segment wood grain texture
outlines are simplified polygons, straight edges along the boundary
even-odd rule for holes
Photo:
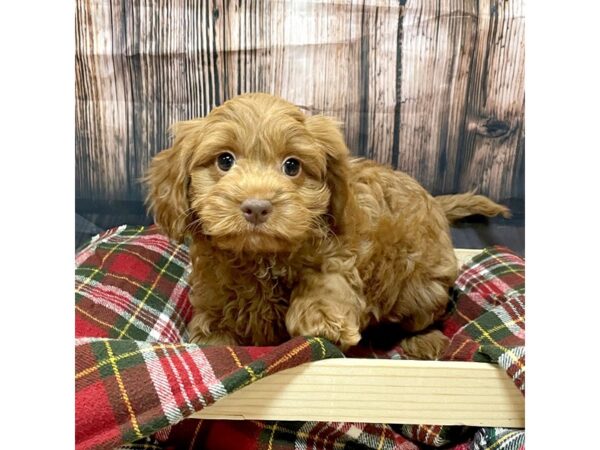
[[[454,179],[457,169],[457,161],[459,156],[467,106],[467,90],[470,73],[469,69],[473,55],[478,18],[475,1],[451,1],[442,2],[408,2],[403,20],[404,30],[402,44],[402,71],[401,96],[399,168],[411,174],[419,174],[419,179],[424,181],[431,192],[438,193],[455,191]]]
[[[517,168],[524,149],[523,139],[524,133],[523,117],[524,109],[524,19],[522,2],[513,2],[489,0],[478,1],[479,9],[479,16],[475,46],[468,89],[465,137],[458,167],[464,178],[457,179],[457,187],[462,190],[470,189],[476,187],[495,198],[504,197],[513,190],[513,179],[519,172]]]
[[[177,121],[202,116],[227,99],[244,92],[263,91],[277,94],[301,106],[309,113],[324,113],[338,118],[344,125],[346,139],[353,154],[365,156],[408,172],[435,194],[456,192],[475,188],[497,200],[524,199],[524,98],[523,79],[524,33],[523,0],[450,0],[446,1],[346,0],[238,0],[76,0],[76,197],[87,202],[139,201],[143,198],[139,180],[152,156],[170,145],[169,127]]]
[[[257,381],[231,394],[192,416],[196,418],[237,420],[244,419],[266,420],[343,421],[370,423],[384,423],[456,425],[511,427],[524,428],[524,397],[503,370],[495,365],[485,363],[426,361],[373,360],[354,359],[327,360],[309,363],[279,372]]]

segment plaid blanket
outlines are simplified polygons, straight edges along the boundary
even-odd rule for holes
[[[191,316],[186,280],[190,269],[186,245],[174,245],[154,227],[120,226],[95,237],[76,254],[76,321],[76,449],[100,448],[159,449],[191,448],[252,449],[333,448],[340,449],[417,449],[426,446],[449,445],[456,449],[518,449],[524,447],[524,431],[493,428],[418,426],[350,423],[195,420],[185,418],[230,393],[274,372],[310,361],[344,356],[334,345],[320,338],[296,338],[278,347],[204,347],[187,343],[186,324]],[[464,267],[454,289],[451,314],[444,323],[443,333],[453,338],[444,359],[495,362],[502,365],[524,394],[524,261],[507,249],[496,247],[484,251]],[[401,350],[397,348],[374,356],[403,359]],[[371,350],[357,348],[348,354],[368,355]]]

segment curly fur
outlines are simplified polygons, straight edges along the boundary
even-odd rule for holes
[[[420,333],[401,342],[408,354],[416,358],[436,358],[447,340],[431,327],[447,309],[448,291],[458,272],[449,232],[449,221],[475,212],[487,215],[508,214],[507,209],[482,196],[471,193],[434,198],[410,176],[367,160],[351,158],[337,122],[324,116],[305,117],[295,106],[279,98],[261,93],[238,96],[215,109],[206,117],[177,124],[173,147],[155,156],[145,179],[149,187],[147,202],[157,222],[172,239],[179,240],[191,235],[191,301],[195,313],[189,326],[192,342],[207,344],[275,345],[296,335],[321,335],[346,348],[358,342],[365,327],[382,321],[398,323],[408,333]],[[269,200],[274,207],[266,222],[256,226],[245,220],[239,205],[248,198]],[[287,177],[281,170],[283,160],[290,155],[302,161],[299,176]],[[224,173],[214,162],[224,150],[236,155],[236,164]]]

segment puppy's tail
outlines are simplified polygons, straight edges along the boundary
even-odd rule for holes
[[[476,194],[473,192],[450,195],[442,195],[434,197],[436,201],[440,204],[448,220],[452,222],[465,217],[478,214],[490,217],[501,215],[506,218],[512,217],[510,211],[507,207],[496,203],[484,196]]]

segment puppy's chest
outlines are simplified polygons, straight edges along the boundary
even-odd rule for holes
[[[284,264],[267,260],[260,260],[247,267],[231,267],[231,284],[226,287],[228,300],[224,312],[225,320],[233,324],[237,334],[242,342],[247,341],[255,344],[268,345],[277,344],[288,338],[285,326],[285,317],[289,304],[291,293],[297,281],[297,272],[294,268]]]
[[[283,264],[275,263],[271,263],[268,261],[259,260],[249,267],[232,267],[232,285],[234,293],[240,298],[250,295],[255,299],[261,298],[267,301],[278,301],[284,299],[289,300],[289,296],[293,287],[296,282],[296,275],[297,271],[290,267]]]

